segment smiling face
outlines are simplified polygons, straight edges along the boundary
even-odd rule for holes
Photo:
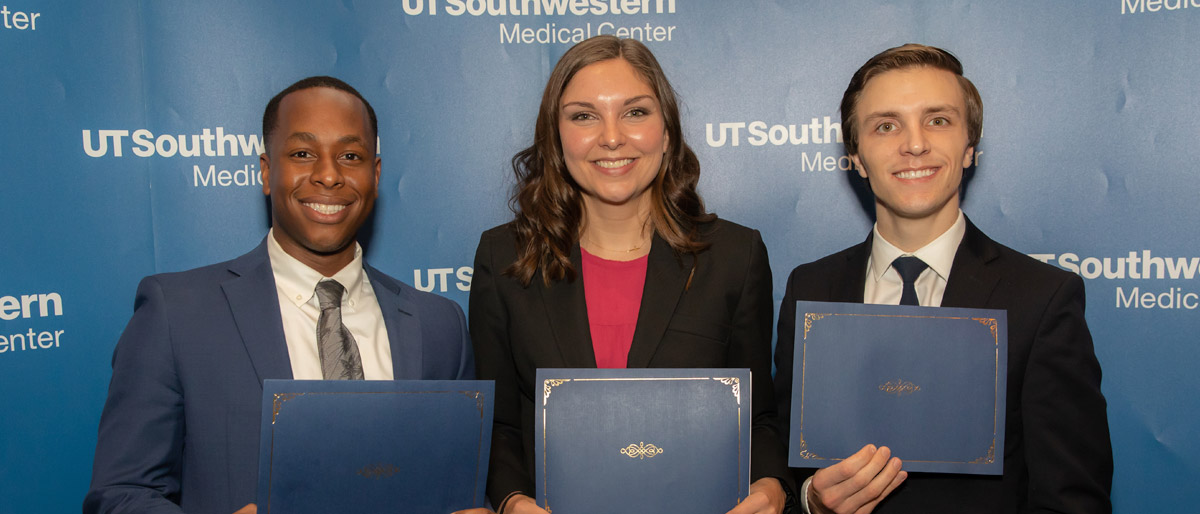
[[[861,176],[868,179],[875,197],[878,226],[882,235],[894,244],[899,243],[888,234],[922,232],[937,237],[958,219],[959,193],[964,168],[970,166],[974,149],[969,147],[964,94],[954,74],[937,68],[918,66],[885,72],[867,81],[857,102],[855,114],[859,129],[858,153],[851,156]]]
[[[587,211],[594,212],[598,209],[623,208],[646,208],[650,199],[646,193],[659,172],[668,146],[668,140],[659,102],[650,85],[624,59],[616,58],[593,63],[579,70],[565,87],[560,101],[559,134],[565,164],[571,176],[581,189]]]
[[[274,238],[287,253],[326,276],[333,275],[353,259],[356,232],[370,214],[376,197],[381,161],[376,157],[375,136],[371,130],[365,105],[351,94],[327,87],[315,87],[290,93],[280,101],[277,121],[265,153],[260,157],[263,191],[271,197]]]

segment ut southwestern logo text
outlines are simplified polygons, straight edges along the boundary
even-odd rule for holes
[[[1149,12],[1153,13],[1161,11],[1178,11],[1190,8],[1195,8],[1200,9],[1200,0],[1118,0],[1121,4],[1121,14],[1140,14]]]
[[[3,29],[11,29],[19,31],[36,31],[38,19],[42,13],[34,12],[26,12],[14,10],[10,11],[8,5],[4,5],[0,7],[0,15],[3,21]]]
[[[441,13],[454,17],[462,16],[504,18],[527,16],[556,16],[567,17],[602,16],[667,15],[676,14],[676,0],[402,0],[403,12],[410,16],[435,16]],[[606,34],[648,42],[662,42],[675,40],[677,26],[634,22],[632,23],[606,21],[594,24],[590,22],[579,25],[560,25],[556,22],[539,23],[532,26],[518,22],[499,24],[500,44],[543,44],[576,43],[596,35]]]
[[[1200,278],[1200,257],[1166,257],[1153,255],[1151,250],[1146,249],[1138,251],[1131,251],[1124,257],[1082,257],[1075,253],[1049,254],[1029,254],[1032,258],[1061,267],[1088,279],[1157,281],[1167,280],[1188,281]],[[1115,306],[1120,309],[1175,309],[1194,310],[1200,307],[1200,294],[1183,287],[1165,287],[1136,285],[1130,288],[1119,286],[1115,288]]]
[[[819,151],[811,153],[802,150],[797,160],[801,172],[826,171],[847,171],[853,168],[851,159],[840,152],[843,139],[841,123],[833,121],[829,115],[819,118],[813,117],[809,123],[769,124],[763,121],[707,123],[705,127],[705,140],[709,147],[717,148],[742,146],[743,142],[755,147],[769,146],[794,146],[836,144],[837,150],[829,154]]]
[[[565,15],[584,16],[588,15],[657,14],[674,14],[676,10],[676,0],[402,0],[404,13],[411,16],[426,15],[437,15],[439,11],[452,16],[520,16]]]
[[[830,116],[825,116],[820,119],[815,117],[807,124],[769,124],[763,121],[706,123],[706,142],[710,147],[741,146],[744,129],[746,142],[753,146],[763,146],[769,144],[774,146],[837,143],[843,143],[841,123],[832,121]]]
[[[130,149],[133,155],[144,158],[154,156],[169,158],[177,156],[186,157],[212,157],[239,156],[256,157],[263,152],[262,142],[258,134],[226,134],[224,127],[216,127],[214,131],[205,127],[200,134],[184,134],[176,135],[168,134],[156,135],[148,129],[128,130],[96,130],[94,136],[92,130],[82,130],[83,149],[89,157],[97,158],[104,157],[110,154],[114,157],[124,157],[126,148]]]
[[[451,285],[460,291],[466,292],[470,290],[473,272],[473,268],[469,266],[455,268],[431,268],[426,270],[414,269],[413,285],[416,289],[427,292],[448,292]]]
[[[6,322],[13,321],[17,323],[4,323],[0,325],[0,355],[18,352],[52,349],[61,347],[65,330],[43,330],[32,328],[14,326],[27,320],[63,316],[63,300],[60,294],[56,292],[49,293],[12,295],[0,296],[0,320]]]
[[[224,127],[219,126],[212,129],[204,128],[200,133],[184,134],[155,134],[147,129],[126,130],[118,129],[82,130],[82,146],[85,154],[93,158],[120,158],[133,157],[186,158],[205,157],[209,158],[238,157],[244,158],[232,167],[219,167],[215,164],[192,165],[191,178],[193,187],[262,186],[261,177],[257,168],[258,156],[264,152],[264,146],[259,134],[226,133]],[[377,138],[376,145],[378,155],[381,141]]]
[[[742,147],[744,143],[754,147],[789,147],[815,145],[829,145],[830,151],[801,151],[798,155],[790,153],[800,172],[822,172],[849,171],[853,169],[853,161],[842,153],[843,134],[841,122],[832,121],[831,116],[812,117],[808,123],[780,123],[770,124],[764,121],[705,123],[705,141],[709,147],[716,148]],[[979,164],[983,151],[976,151],[974,155],[975,164]]]
[[[200,133],[186,134],[164,134],[156,135],[148,129],[126,130],[103,129],[94,131],[82,129],[82,141],[85,154],[93,158],[102,158],[108,156],[119,158],[127,157],[129,153],[140,158],[158,157],[163,158],[186,157],[241,157],[249,160],[232,169],[218,168],[217,164],[193,165],[191,177],[194,187],[261,186],[261,178],[257,168],[257,156],[264,152],[260,135],[226,133],[225,128],[219,126],[214,129],[204,128]]]

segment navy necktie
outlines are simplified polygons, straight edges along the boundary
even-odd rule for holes
[[[915,282],[922,272],[928,267],[926,263],[914,256],[908,256],[906,257],[899,257],[893,261],[892,267],[896,269],[903,282],[902,294],[900,302],[900,305],[919,305],[917,294],[915,287]]]

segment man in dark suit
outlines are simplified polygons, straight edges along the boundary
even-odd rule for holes
[[[411,288],[365,264],[355,235],[372,210],[382,163],[376,153],[377,122],[373,109],[354,88],[332,77],[314,77],[295,83],[271,100],[264,113],[263,132],[266,151],[260,158],[263,190],[271,199],[272,227],[264,242],[249,253],[231,261],[184,272],[149,276],[138,287],[134,314],[116,346],[108,399],[102,414],[91,488],[84,502],[84,512],[173,512],[208,513],[253,512],[257,480],[262,383],[264,379],[472,379],[473,357],[462,311],[454,302]]]
[[[1007,309],[1009,342],[1004,470],[1003,476],[908,474],[887,447],[868,446],[837,464],[819,470],[797,469],[806,510],[815,513],[913,513],[1038,512],[1089,513],[1110,512],[1112,461],[1105,402],[1100,390],[1101,372],[1085,320],[1083,282],[1078,276],[1039,262],[990,240],[963,215],[959,207],[963,169],[972,165],[982,126],[982,103],[976,88],[963,76],[961,63],[946,51],[922,45],[906,45],[877,54],[855,73],[840,104],[846,149],[860,175],[867,181],[875,197],[876,227],[863,243],[795,269],[789,278],[779,320],[776,383],[783,421],[791,415],[796,300]]]

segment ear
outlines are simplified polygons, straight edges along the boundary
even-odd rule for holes
[[[374,191],[375,199],[378,195],[379,180],[381,175],[381,158],[377,156],[375,160],[374,173],[374,180],[375,184]]]
[[[266,153],[264,153],[259,156],[260,161],[259,165],[260,169],[260,179],[262,186],[263,194],[269,196],[270,194],[270,182],[269,178],[270,174],[269,170],[270,168],[270,162]]]
[[[860,176],[865,179],[868,178],[865,168],[864,168],[858,155],[850,155],[849,157],[853,163],[855,168]]]
[[[664,127],[663,146],[662,151],[664,155],[669,151],[670,143],[670,138],[669,134]]]
[[[975,151],[973,147],[967,147],[965,151],[962,163],[962,167],[965,169],[970,167],[974,158]]]

